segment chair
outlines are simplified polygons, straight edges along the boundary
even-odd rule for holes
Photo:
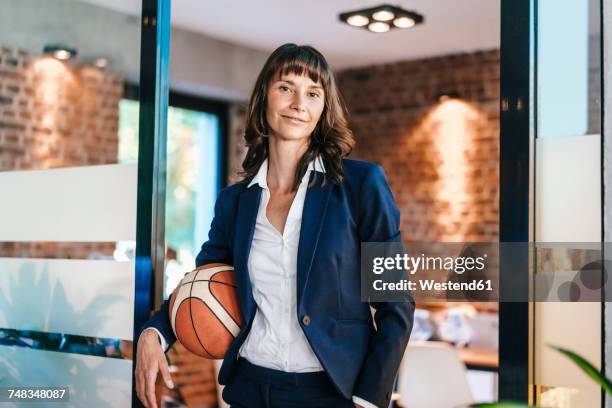
[[[397,390],[399,394],[398,405],[405,408],[450,408],[465,407],[474,402],[467,378],[466,368],[455,349],[446,343],[429,341],[410,342],[406,350],[398,372]]]

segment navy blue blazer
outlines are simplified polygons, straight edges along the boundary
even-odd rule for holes
[[[341,184],[335,185],[329,181],[322,187],[322,173],[311,171],[310,180],[318,173],[316,184],[306,190],[298,249],[297,272],[297,317],[305,335],[324,369],[341,394],[348,398],[355,395],[382,408],[388,406],[395,377],[411,333],[415,303],[411,298],[405,302],[366,303],[360,301],[360,242],[401,242],[399,227],[400,215],[382,168],[378,165],[361,161],[344,159],[343,164],[345,178]],[[241,309],[246,323],[226,354],[219,375],[219,382],[224,385],[231,379],[238,356],[238,351],[249,331],[256,311],[247,265],[262,189],[257,183],[248,188],[246,183],[238,183],[223,189],[218,196],[208,241],[204,243],[196,259],[196,266],[216,262],[234,265]],[[170,324],[167,300],[144,326],[157,328],[171,345],[176,340]],[[370,306],[375,309],[374,326]]]

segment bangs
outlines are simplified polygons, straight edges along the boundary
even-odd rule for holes
[[[324,85],[328,85],[328,68],[326,62],[320,58],[315,54],[302,49],[293,49],[284,54],[280,55],[272,72],[272,76],[277,74],[281,75],[294,74],[298,76],[307,76],[315,83],[319,82]]]

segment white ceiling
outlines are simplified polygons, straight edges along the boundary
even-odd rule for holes
[[[381,34],[374,34],[362,29],[354,28],[338,21],[338,13],[382,4],[384,0],[314,0],[308,1],[260,0],[211,1],[201,0],[172,0],[172,25],[195,31],[220,39],[244,45],[267,52],[286,42],[314,45],[325,55],[334,69],[478,50],[498,48],[500,41],[500,0],[401,0],[390,3],[424,15],[424,24],[408,29],[400,29]],[[140,15],[141,0],[85,0],[91,3],[133,15]]]

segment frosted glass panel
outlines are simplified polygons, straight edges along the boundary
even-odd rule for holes
[[[137,195],[140,183],[145,188],[158,183],[145,171],[138,176],[138,166],[151,164],[153,157],[148,151],[142,154],[143,162],[119,163],[119,105],[129,86],[142,90],[150,85],[140,82],[141,62],[142,2],[132,2],[129,13],[101,2],[76,0],[3,0],[0,19],[0,161],[0,385],[70,386],[73,392],[69,403],[30,405],[37,407],[131,407],[132,367],[131,355],[136,307],[144,312],[136,315],[142,319],[146,312],[149,290],[140,288],[136,297],[136,282],[146,287],[151,278],[146,266],[136,272],[134,254],[137,226]],[[135,140],[139,140],[139,121],[137,117],[129,123]],[[145,231],[154,220],[143,216],[139,231]],[[156,28],[165,26],[162,19],[157,19]],[[152,60],[141,64],[155,66]],[[146,47],[156,47],[150,40]]]
[[[600,367],[601,355],[600,339],[601,335],[601,305],[597,302],[585,303],[540,302],[535,305],[538,319],[536,330],[536,384],[545,387],[551,387],[546,396],[541,396],[541,406],[554,407],[597,407],[600,403],[600,389],[596,383],[585,375],[573,362],[545,345],[552,344],[573,350],[593,363],[596,367]],[[568,405],[558,404],[564,400]],[[558,403],[550,404],[551,400]]]
[[[0,186],[3,198],[0,202],[0,241],[88,241],[92,242],[131,240],[135,240],[136,218],[137,164],[113,165],[91,166],[45,170],[0,172]]]
[[[0,327],[18,329],[79,335],[84,336],[132,340],[133,332],[134,279],[134,261],[126,262],[81,260],[0,258]]]
[[[536,232],[538,241],[547,242],[599,242],[601,231],[601,186],[600,135],[589,135],[561,138],[536,139],[537,158],[536,163]]]
[[[7,403],[0,404],[2,406],[13,406],[17,408],[35,407],[90,408],[118,408],[131,406],[131,379],[132,361],[38,350],[33,350],[20,347],[0,347],[0,372],[3,376],[2,381],[2,386],[20,386],[69,387],[70,398],[68,402],[55,403],[20,403],[12,405]]]
[[[536,211],[535,224],[536,240],[542,242],[599,242],[601,231],[601,189],[600,134],[569,137],[536,139]],[[599,389],[596,384],[585,376],[579,368],[557,352],[545,345],[552,344],[565,347],[578,353],[597,366],[601,360],[601,306],[599,302],[582,303],[540,302],[535,304],[535,349],[534,358],[536,385],[542,387],[538,397],[541,405],[553,407],[578,406],[598,406],[600,400]],[[569,272],[556,272],[557,278],[567,281]],[[569,405],[558,402],[566,401]]]

